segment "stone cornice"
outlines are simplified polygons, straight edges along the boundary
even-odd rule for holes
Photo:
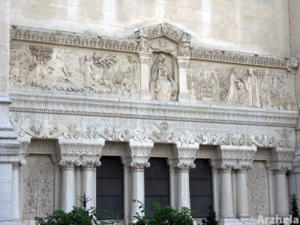
[[[138,44],[136,40],[131,40],[113,39],[101,37],[98,35],[93,34],[89,35],[77,33],[69,32],[40,29],[32,28],[28,27],[12,26],[11,29],[11,39],[17,41],[26,41],[38,43],[52,44],[68,46],[79,47],[91,48],[96,49],[102,49],[119,51],[132,52],[138,52]]]
[[[294,58],[283,58],[259,55],[225,50],[202,48],[195,47],[190,50],[190,35],[170,24],[159,24],[145,28],[142,28],[137,31],[137,39],[121,39],[105,38],[95,34],[83,34],[71,32],[49,30],[18,26],[11,26],[11,39],[15,41],[27,41],[31,42],[61,45],[68,46],[110,50],[136,53],[145,51],[139,44],[141,38],[147,39],[165,36],[175,41],[183,44],[187,43],[187,46],[183,46],[180,55],[191,56],[192,59],[238,64],[265,67],[269,67],[282,69],[286,69],[291,72],[298,70],[298,61]]]
[[[98,97],[81,97],[68,95],[42,94],[37,94],[26,92],[18,93],[12,91],[11,96],[13,102],[10,107],[11,112],[48,114],[71,115],[89,116],[110,117],[127,118],[153,120],[201,122],[232,124],[287,127],[294,127],[297,125],[298,111],[293,111],[270,109],[253,108],[243,107],[235,107],[223,105],[198,104],[175,102],[165,102],[140,100],[118,99]]]

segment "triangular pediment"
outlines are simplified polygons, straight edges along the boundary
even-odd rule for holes
[[[190,34],[187,33],[175,26],[171,24],[166,23],[162,23],[160,24],[152,25],[143,27],[136,31],[137,36],[138,38],[142,37],[146,38],[151,39],[162,37],[165,37],[170,39],[178,43],[183,42],[190,42],[191,38]]]

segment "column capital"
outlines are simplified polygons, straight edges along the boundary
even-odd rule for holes
[[[60,154],[59,160],[59,164],[63,167],[68,168],[70,168],[75,165],[77,166],[92,167],[100,166],[101,164],[99,160],[101,156],[102,150],[105,144],[105,139],[101,139],[96,142],[85,143],[81,142],[66,142],[59,140]]]
[[[197,151],[199,150],[199,144],[192,144],[176,143],[176,145],[174,145],[174,149],[176,154],[176,161],[173,161],[173,165],[175,162],[175,166],[180,169],[187,169],[195,168],[195,164],[194,162],[196,158]]]
[[[187,69],[188,65],[189,65],[190,57],[188,56],[177,56],[178,67],[180,68]]]
[[[130,144],[129,152],[130,150],[130,156],[127,162],[128,162],[129,166],[138,169],[143,169],[146,167],[150,167],[150,163],[148,161],[150,157],[151,152],[154,145],[154,143],[150,141],[146,142],[137,142],[133,140],[130,140],[129,146]]]
[[[256,150],[257,152],[257,147],[255,146],[238,146],[222,145],[218,147],[218,152],[219,166],[220,168],[225,169],[229,167],[231,167],[234,169],[244,170],[250,168],[252,168],[253,164],[253,159],[254,161]]]
[[[286,172],[292,170],[292,160],[294,156],[295,152],[293,149],[287,149],[277,148],[272,151],[272,160],[270,164],[272,170],[273,169],[275,171],[280,171],[285,173]]]
[[[150,65],[152,58],[153,54],[152,56],[152,53],[143,52],[139,52],[139,55],[141,64],[148,64]]]

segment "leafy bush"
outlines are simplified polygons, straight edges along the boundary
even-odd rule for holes
[[[182,208],[180,211],[176,210],[169,206],[164,206],[166,207],[161,208],[159,203],[154,203],[154,207],[155,205],[154,216],[152,217],[145,216],[138,214],[134,217],[135,222],[131,224],[134,225],[193,225],[193,221],[192,217],[191,212],[188,208]],[[142,213],[146,212],[145,211],[144,206],[141,202],[140,208]]]
[[[91,200],[87,198],[85,194],[84,194],[82,198],[80,200],[82,207],[79,207],[73,206],[73,210],[71,212],[67,213],[62,210],[56,210],[53,214],[49,214],[45,217],[35,217],[36,225],[93,225],[103,225],[114,224],[114,222],[98,221],[96,217],[96,209],[94,208],[87,209],[87,202]]]
[[[216,216],[216,214],[212,207],[213,206],[209,206],[208,216],[206,218],[206,225],[217,225]]]

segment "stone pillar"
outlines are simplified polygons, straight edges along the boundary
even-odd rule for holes
[[[196,155],[198,150],[199,150],[199,144],[190,144],[176,143],[175,150],[175,151],[177,155],[177,176],[178,174],[177,181],[178,181],[177,188],[178,191],[177,208],[179,210],[183,207],[191,208],[190,197],[189,175],[189,169],[194,168],[195,168],[194,160],[196,159]]]
[[[96,166],[100,166],[100,161],[99,164],[91,163],[83,165],[83,169],[82,188],[82,194],[86,194],[85,195],[88,201],[87,202],[87,209],[91,208],[92,207],[96,207],[96,205],[94,205],[94,198],[95,200],[96,196],[94,196],[94,183]]]
[[[221,182],[221,193],[220,210],[221,208],[220,216],[222,219],[227,218],[232,218],[234,217],[233,206],[232,186],[232,180],[231,173],[232,175],[231,167],[220,168]]]
[[[141,65],[141,91],[140,96],[141,94],[141,99],[150,100],[151,98],[150,89],[149,91],[150,77],[150,65],[152,57],[152,54],[150,53],[141,52],[139,53]]]
[[[266,168],[267,168],[268,182],[268,190],[269,206],[269,215],[271,216],[275,216],[275,206],[274,199],[275,199],[274,192],[274,175],[273,170],[270,166],[269,163],[267,163]]]
[[[278,147],[272,151],[272,167],[274,171],[275,183],[275,211],[277,215],[281,217],[285,217],[289,215],[289,199],[288,186],[287,171],[291,170],[292,168],[292,160],[294,156],[294,149],[288,149],[290,148],[283,149]]]
[[[0,0],[0,16],[1,14],[0,27],[1,32],[0,39],[0,196],[1,194],[0,203],[0,221],[3,223],[7,222],[8,224],[13,223],[11,220],[19,216],[18,209],[14,205],[18,205],[16,193],[13,192],[13,189],[18,189],[16,182],[17,178],[17,171],[13,170],[13,166],[12,164],[18,161],[19,148],[20,146],[17,139],[17,135],[10,121],[9,107],[11,103],[9,96],[9,72],[10,26],[10,0]]]
[[[245,218],[249,217],[248,200],[248,196],[247,177],[247,168],[243,168],[238,170],[237,171],[237,176],[236,185],[237,183],[236,192],[236,196],[237,208],[236,206],[237,216],[239,218]]]
[[[55,165],[55,194],[54,192],[55,198],[55,210],[61,209],[60,208],[60,196],[61,192],[60,194],[61,188],[61,167],[59,165]]]
[[[177,60],[179,71],[179,93],[178,100],[181,101],[190,101],[192,97],[188,89],[187,82],[187,70],[189,63],[190,57],[186,56],[179,56],[178,55]]]
[[[74,205],[75,207],[75,163],[71,161],[67,161],[63,160],[60,162],[62,169],[62,179],[61,198],[61,209],[65,211],[66,212],[70,212],[73,208]]]
[[[19,220],[17,219],[20,219],[20,169],[21,165],[20,162],[16,162],[12,164],[13,166],[13,174],[12,172],[13,181],[12,194],[13,192],[12,201],[12,207],[13,213],[12,211],[13,219]]]
[[[176,165],[177,161],[176,159],[172,159],[168,158],[169,174],[170,196],[170,206],[173,208],[177,208],[177,196],[178,192],[177,188],[177,182],[178,184],[176,173]]]
[[[136,214],[143,215],[143,213],[140,208],[140,203],[144,204],[145,193],[144,180],[144,168],[150,166],[150,163],[148,161],[150,157],[151,151],[153,147],[153,142],[142,143],[131,140],[130,143],[130,149],[129,170],[132,181],[131,188],[132,188],[131,193],[131,215],[132,217],[138,215]]]
[[[220,197],[219,182],[219,169],[217,164],[217,160],[210,159],[210,163],[212,170],[212,180],[213,198],[213,207],[216,214],[216,218],[218,221],[219,217],[219,211],[220,207],[219,202]]]
[[[287,217],[289,214],[289,204],[288,185],[286,171],[282,171],[276,170],[275,173],[275,194],[276,210],[276,214],[281,217]]]

